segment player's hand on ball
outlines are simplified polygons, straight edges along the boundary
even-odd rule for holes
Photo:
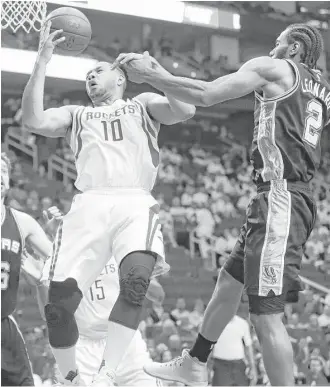
[[[57,30],[53,32],[50,35],[51,22],[47,22],[43,27],[40,34],[39,48],[38,50],[39,58],[42,58],[47,63],[49,62],[53,54],[55,47],[60,43],[64,41],[65,41],[65,37],[60,37],[60,36],[63,31],[64,30]]]

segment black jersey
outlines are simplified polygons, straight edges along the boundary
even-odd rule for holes
[[[330,85],[318,70],[313,70],[302,64],[298,64],[288,61],[294,70],[296,78],[295,85],[283,95],[275,98],[264,98],[257,93],[255,95],[255,125],[252,148],[252,163],[254,167],[254,180],[256,184],[271,180],[280,179],[285,179],[289,181],[296,181],[309,182],[314,176],[320,164],[321,154],[320,138],[323,129],[330,119]]]
[[[12,314],[16,307],[20,273],[21,267],[22,254],[24,243],[15,215],[13,210],[6,206],[4,211],[1,229],[1,318],[7,317],[8,315]]]

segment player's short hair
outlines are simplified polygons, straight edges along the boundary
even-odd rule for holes
[[[318,60],[324,48],[324,44],[322,36],[318,29],[310,25],[300,23],[302,24],[293,24],[287,27],[288,33],[287,37],[289,43],[293,43],[296,40],[302,43],[304,50],[302,57],[302,63],[306,64],[310,68],[315,68]]]
[[[9,174],[11,171],[11,162],[6,153],[4,152],[2,152],[1,155],[1,161],[4,161],[6,163],[8,170]]]

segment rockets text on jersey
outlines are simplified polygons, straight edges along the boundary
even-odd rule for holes
[[[8,207],[6,207],[3,215],[1,230],[1,317],[3,318],[11,314],[15,310],[16,306],[22,257],[21,258],[24,244],[14,211]]]
[[[76,321],[81,335],[87,337],[91,337],[95,339],[101,339],[107,336],[108,322],[108,318],[119,294],[119,285],[118,266],[114,258],[111,258],[100,275],[85,294],[75,314]]]
[[[140,188],[150,192],[154,185],[158,170],[159,160],[159,149],[157,141],[160,126],[151,119],[144,106],[136,97],[131,100],[116,100],[112,105],[96,107],[78,107],[73,114],[73,123],[71,133],[68,139],[69,144],[74,154],[77,172],[76,187],[83,192],[90,189],[115,188]]]
[[[288,60],[295,74],[295,82],[292,88],[282,95],[276,98],[265,98],[256,92],[255,117],[255,126],[252,147],[252,155],[251,159],[254,169],[254,182],[259,183],[272,180],[285,179],[289,181],[295,181],[308,182],[312,180],[319,166],[321,158],[321,148],[320,141],[322,130],[330,120],[330,86],[321,73],[302,64],[297,64]]]

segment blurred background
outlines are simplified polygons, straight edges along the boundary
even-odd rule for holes
[[[206,304],[211,296],[217,274],[234,245],[249,201],[256,192],[250,178],[249,153],[253,127],[253,95],[207,108],[198,108],[195,117],[183,123],[163,128],[160,134],[161,164],[154,194],[161,206],[161,219],[166,244],[167,260],[171,266],[170,274],[159,279],[166,293],[166,298],[146,305],[144,319],[140,326],[152,357],[158,361],[166,361],[179,354],[184,347],[189,347],[197,334]],[[84,80],[86,71],[91,68],[96,60],[112,62],[120,52],[142,52],[147,50],[168,70],[174,74],[198,79],[211,80],[235,71],[247,60],[270,52],[279,33],[291,23],[307,22],[319,28],[324,38],[325,52],[319,62],[319,68],[327,76],[330,66],[330,2],[307,1],[193,2],[140,2],[92,0],[88,2],[47,1],[48,12],[64,5],[76,6],[89,18],[93,31],[92,41],[84,53],[76,58],[54,55],[48,70],[45,91],[45,108],[71,104],[88,104]],[[36,57],[39,33],[19,30],[15,33],[6,28],[1,35],[1,150],[7,152],[13,164],[11,188],[7,202],[13,207],[31,214],[43,225],[42,210],[54,205],[66,212],[76,191],[73,185],[76,174],[71,151],[63,139],[51,139],[27,133],[21,125],[21,97]],[[329,383],[330,371],[330,135],[328,126],[324,131],[322,140],[323,154],[321,169],[312,184],[318,207],[318,219],[314,230],[305,247],[302,272],[305,287],[298,304],[286,306],[285,319],[295,353],[295,371],[297,384],[322,385]],[[39,314],[33,289],[22,278],[18,307],[15,314],[26,340],[37,384],[51,384],[54,372],[54,360],[48,345],[47,330]],[[251,346],[259,384],[268,385],[257,340],[251,327]],[[153,90],[147,85],[128,84],[127,97]],[[247,299],[244,295],[238,315],[249,323]],[[210,360],[210,384],[217,356]],[[244,357],[247,365],[245,372],[250,376],[250,359]],[[231,385],[235,385],[234,376]]]

